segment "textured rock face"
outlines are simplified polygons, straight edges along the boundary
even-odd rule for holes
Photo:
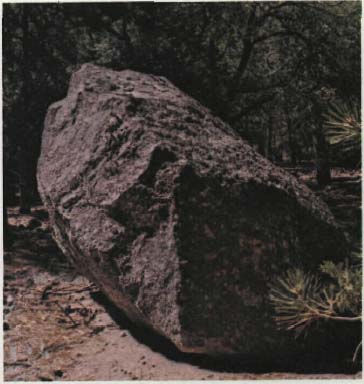
[[[39,191],[49,212],[55,239],[64,252],[85,275],[98,284],[111,300],[135,320],[144,322],[169,338],[183,351],[218,353],[235,352],[266,354],[289,348],[289,341],[275,327],[267,296],[268,284],[278,274],[293,266],[316,267],[322,260],[342,257],[346,250],[344,237],[338,229],[326,205],[295,179],[257,153],[225,124],[197,102],[180,91],[165,79],[130,71],[117,72],[87,64],[73,74],[67,97],[48,108],[38,169]]]

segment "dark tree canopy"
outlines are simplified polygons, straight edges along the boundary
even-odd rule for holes
[[[322,138],[322,114],[330,101],[360,100],[360,29],[361,3],[357,1],[323,2],[282,2],[201,3],[133,3],[3,4],[3,79],[5,187],[10,199],[13,184],[19,185],[24,207],[36,196],[35,170],[38,157],[45,113],[51,103],[64,97],[72,71],[82,63],[89,62],[120,70],[126,68],[167,77],[181,89],[204,104],[229,123],[264,155],[275,161],[290,161],[309,160],[327,155],[327,149]]]

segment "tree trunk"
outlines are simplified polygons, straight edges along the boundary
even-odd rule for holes
[[[22,72],[22,114],[21,118],[22,122],[22,130],[23,140],[19,142],[20,153],[19,154],[19,164],[20,186],[20,206],[19,213],[24,214],[30,214],[31,196],[31,183],[28,182],[31,177],[30,169],[30,163],[27,155],[28,153],[27,148],[29,144],[26,139],[27,135],[27,128],[29,128],[28,121],[29,110],[28,105],[30,98],[30,93],[29,88],[31,79],[29,53],[29,19],[28,14],[29,10],[26,4],[23,4],[22,9],[22,49],[23,53]]]
[[[20,183],[19,187],[20,191],[20,203],[19,214],[31,214],[31,207],[33,192],[33,185],[32,174],[31,161],[30,154],[25,150],[21,150],[19,158],[19,169]]]
[[[323,188],[330,184],[331,180],[331,173],[328,152],[327,144],[324,136],[320,130],[317,134],[316,169],[316,173],[317,183],[319,188]]]
[[[297,155],[296,144],[294,141],[293,130],[293,126],[291,118],[289,114],[289,111],[286,104],[285,106],[285,112],[287,124],[288,137],[288,141],[290,157],[291,162],[293,166],[296,166],[297,162]]]
[[[9,183],[8,160],[6,156],[4,156],[3,161],[3,165],[4,169],[3,174],[3,227],[3,240],[4,250],[10,247],[12,243],[12,235],[8,221],[7,208],[9,205],[9,203],[13,198],[12,190],[8,187],[12,184]]]
[[[272,120],[270,115],[269,120],[269,122],[266,127],[265,142],[265,157],[269,159],[271,159],[272,141]]]
[[[316,101],[314,105],[314,110],[316,117],[317,121],[316,138],[316,173],[317,183],[319,188],[325,188],[331,181],[331,175],[329,157],[329,150],[327,142],[325,137],[323,133],[322,110],[322,105]]]
[[[8,221],[7,208],[4,203],[3,208],[3,232],[4,238],[3,236],[4,242],[3,240],[4,249],[8,249],[12,244],[13,240],[12,235]]]
[[[29,187],[26,182],[27,181],[21,180],[20,187],[20,202],[19,213],[22,214],[30,214],[31,212],[31,194],[29,190]]]
[[[219,115],[221,111],[221,102],[217,96],[216,98],[216,94],[218,79],[217,72],[216,51],[216,47],[212,37],[210,37],[208,49],[208,55],[210,72],[209,81],[209,107]]]

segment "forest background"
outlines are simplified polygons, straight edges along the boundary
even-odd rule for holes
[[[7,206],[20,205],[20,212],[28,213],[31,205],[39,201],[36,182],[36,166],[40,151],[43,123],[48,106],[66,95],[70,74],[83,63],[90,62],[118,70],[129,69],[167,77],[178,87],[199,101],[228,123],[264,156],[277,163],[311,164],[317,168],[319,180],[324,184],[329,182],[329,165],[359,166],[360,151],[339,151],[330,145],[325,134],[325,115],[333,106],[340,111],[351,105],[360,105],[361,80],[360,73],[360,29],[361,1],[305,2],[275,1],[271,2],[161,3],[80,3],[58,4],[51,3],[3,4],[3,152],[5,225]]]

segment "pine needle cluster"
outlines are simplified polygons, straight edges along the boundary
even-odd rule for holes
[[[361,114],[360,103],[353,101],[347,102],[333,102],[327,111],[323,116],[325,120],[324,125],[325,135],[330,145],[337,149],[343,153],[353,153],[360,154],[361,148]]]
[[[279,328],[294,331],[296,337],[307,332],[312,324],[322,321],[334,321],[357,322],[362,320],[362,304],[361,299],[362,279],[361,257],[354,253],[352,262],[347,261],[336,264],[331,261],[326,261],[321,264],[319,274],[308,273],[300,269],[290,269],[270,286],[270,293],[269,297],[276,314],[274,318]],[[356,360],[361,344],[360,342],[354,354],[353,360]]]

